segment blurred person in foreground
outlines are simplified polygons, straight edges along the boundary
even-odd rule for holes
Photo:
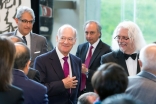
[[[83,93],[80,97],[79,95],[78,102],[77,104],[93,104],[98,97],[98,95],[94,92],[85,92],[87,93]]]
[[[15,54],[16,50],[14,45],[11,41],[6,38],[0,36],[0,48],[1,46],[0,53],[0,104],[23,104],[24,102],[23,93],[22,89],[19,88],[13,85],[12,84],[12,69],[14,61]]]
[[[40,76],[39,71],[34,69],[30,67],[29,66],[29,70],[27,76],[28,78],[38,82],[40,82]],[[6,38],[10,39],[13,43],[20,42],[24,43],[23,39],[15,35],[13,35]]]
[[[47,90],[46,86],[43,85],[37,82],[30,79],[26,76],[28,74],[30,61],[30,51],[28,47],[23,43],[21,42],[17,42],[16,44],[15,42],[16,52],[14,64],[13,75],[13,85],[17,86],[22,89],[24,93],[24,97],[25,99],[24,104],[48,104],[48,101]]]
[[[133,96],[126,94],[116,94],[114,95],[113,95],[109,97],[108,97],[104,100],[103,100],[101,104],[145,104],[139,100],[134,98]]]
[[[116,94],[124,93],[126,89],[128,84],[128,80],[125,70],[119,65],[115,63],[108,63],[101,65],[94,74],[92,78],[92,85],[94,89],[94,93],[95,91],[99,96],[99,98],[93,103],[96,104],[101,104],[101,100],[102,101],[109,96]]]
[[[127,89],[126,88],[126,93],[133,95],[136,99],[140,99],[142,101],[146,104],[156,104],[156,97],[155,99],[156,91],[156,44],[152,44],[148,45],[141,49],[139,59],[139,63],[141,68],[141,72],[136,75],[137,76],[132,76],[127,79],[129,79],[129,83]]]

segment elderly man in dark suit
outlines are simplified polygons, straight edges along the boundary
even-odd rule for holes
[[[39,56],[35,59],[34,68],[38,70],[39,70],[40,74],[41,83],[43,83],[48,88],[48,92],[49,104],[77,104],[77,100],[79,93],[80,89],[81,77],[81,60],[77,57],[69,53],[76,41],[76,29],[71,26],[72,25],[65,24],[58,29],[57,40],[57,44],[56,48],[49,52],[41,55]]]
[[[142,101],[146,104],[156,104],[156,97],[155,99],[156,91],[156,44],[151,44],[141,49],[139,59],[139,63],[141,68],[141,72],[139,73],[135,76],[130,76],[129,78],[129,82],[128,86],[126,90],[126,93],[133,95],[136,99],[138,99]]]
[[[84,28],[86,39],[89,42],[86,42],[82,44],[79,45],[77,49],[76,56],[79,56],[77,57],[81,58],[83,64],[82,65],[82,80],[81,89],[81,93],[92,91],[93,91],[93,88],[91,84],[91,78],[94,73],[99,66],[100,66],[100,62],[101,56],[107,53],[111,52],[110,46],[109,46],[101,41],[100,36],[101,38],[101,28],[100,24],[96,21],[87,21],[84,26]],[[91,57],[88,63],[87,59],[88,61],[88,57],[90,52],[90,47],[92,47],[91,51],[92,51],[91,53]]]
[[[27,45],[30,50],[31,54],[31,62],[30,66],[33,67],[34,59],[39,55],[44,53],[48,51],[47,41],[45,37],[42,36],[31,32],[33,27],[33,25],[35,21],[35,16],[33,10],[30,8],[25,6],[21,6],[17,9],[17,13],[15,17],[15,20],[17,24],[18,29],[13,32],[3,34],[8,36],[15,35],[16,35],[23,39]]]
[[[112,52],[102,56],[101,59],[101,64],[109,62],[113,62],[118,64],[122,66],[125,70],[127,74],[128,75],[133,76],[131,75],[136,75],[140,70],[140,68],[138,62],[138,58],[140,49],[146,44],[141,31],[137,24],[133,22],[129,21],[124,21],[120,23],[119,23],[115,30],[114,31],[112,38],[112,47],[113,51]]]
[[[24,104],[48,104],[48,101],[47,90],[46,86],[43,85],[37,82],[30,79],[26,76],[29,70],[30,58],[30,52],[28,48],[24,43],[20,42],[21,43],[15,43],[16,50],[16,54],[14,63],[13,76],[13,85],[14,85],[22,89],[24,93],[24,96],[25,100]]]

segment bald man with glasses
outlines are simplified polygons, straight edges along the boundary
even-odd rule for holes
[[[140,49],[146,45],[146,43],[144,39],[143,35],[140,29],[136,23],[129,21],[124,21],[120,23],[119,23],[115,30],[114,31],[112,38],[112,52],[102,56],[101,59],[101,64],[107,63],[110,62],[114,62],[122,66],[125,70],[127,74],[127,75],[131,76],[136,75],[139,71],[140,73],[140,67],[138,63],[138,58]]]
[[[15,35],[23,39],[26,44],[30,50],[31,54],[31,62],[30,66],[33,67],[34,59],[38,56],[42,54],[47,52],[48,51],[48,47],[46,38],[42,36],[31,32],[33,27],[33,25],[35,21],[35,16],[34,12],[31,8],[24,6],[20,6],[17,10],[16,17],[15,15],[15,19],[17,26],[17,30],[14,31],[9,33],[5,33],[4,35],[9,36]]]

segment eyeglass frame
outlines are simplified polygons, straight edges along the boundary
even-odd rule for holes
[[[70,43],[75,42],[73,41],[77,38],[69,38],[62,36],[63,37],[59,37],[59,41],[61,42],[65,42],[66,40]]]
[[[122,39],[126,41],[131,38],[129,37],[122,36],[116,35],[118,36],[114,37],[115,40],[119,40]],[[122,38],[121,39],[121,37],[122,37]]]
[[[34,24],[35,22],[35,20],[31,20],[29,21],[25,19],[18,18],[18,21],[19,19],[22,23],[26,23],[25,24],[29,22],[29,24]]]

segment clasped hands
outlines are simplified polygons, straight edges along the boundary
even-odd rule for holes
[[[76,88],[76,86],[78,82],[78,80],[76,80],[76,76],[72,77],[71,77],[68,75],[69,76],[63,79],[62,80],[66,89],[75,88]]]

